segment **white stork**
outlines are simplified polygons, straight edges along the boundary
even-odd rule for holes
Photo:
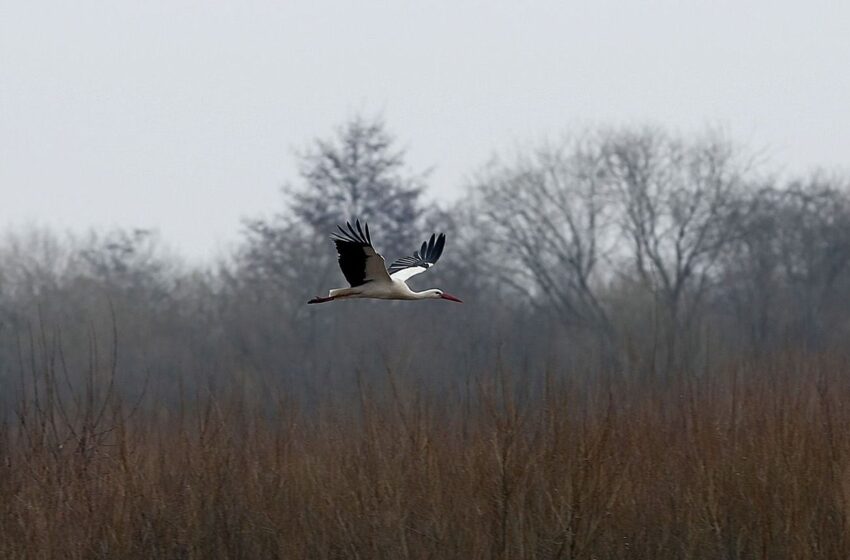
[[[337,225],[340,233],[333,233],[331,237],[337,248],[339,265],[350,287],[346,288],[331,289],[327,297],[316,297],[307,302],[308,304],[323,303],[338,299],[361,298],[407,300],[440,299],[461,303],[461,300],[438,289],[431,289],[420,292],[414,292],[407,286],[406,281],[413,276],[423,272],[435,264],[441,255],[445,244],[445,234],[433,235],[413,255],[401,258],[393,262],[387,271],[384,259],[373,247],[368,227],[364,221],[363,228],[358,219],[353,227],[348,221],[346,224],[348,231]]]

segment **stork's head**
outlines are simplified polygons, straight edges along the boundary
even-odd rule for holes
[[[456,297],[446,293],[441,290],[437,289],[433,289],[426,292],[428,298],[437,299],[443,299],[459,303],[464,303]]]

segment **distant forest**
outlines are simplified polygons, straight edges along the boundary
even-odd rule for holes
[[[205,387],[225,387],[236,379],[266,395],[270,387],[314,399],[331,391],[343,396],[363,380],[382,376],[389,370],[432,391],[467,383],[472,372],[500,369],[522,371],[531,386],[545,375],[591,377],[600,371],[645,380],[710,375],[717,365],[782,352],[843,351],[850,335],[850,204],[847,176],[823,171],[786,179],[746,148],[713,130],[682,136],[657,127],[600,127],[576,131],[472,168],[462,194],[448,207],[431,201],[427,174],[408,168],[404,153],[381,119],[356,117],[296,156],[298,179],[284,190],[277,213],[245,220],[236,251],[219,261],[192,267],[164,248],[156,232],[131,228],[76,236],[46,229],[7,232],[0,242],[0,393],[7,406],[33,373],[46,368],[70,382],[109,370],[128,400],[145,393],[166,404]],[[446,232],[449,242],[438,266],[411,281],[415,289],[439,287],[461,297],[465,304],[354,301],[307,307],[307,299],[345,284],[328,237],[337,224],[355,218],[368,221],[375,243],[388,262],[415,250],[432,232]]]

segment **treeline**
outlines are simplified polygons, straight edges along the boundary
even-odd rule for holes
[[[285,188],[279,213],[246,220],[237,249],[221,261],[192,267],[170,252],[154,232],[130,229],[73,236],[42,229],[9,232],[0,243],[0,390],[5,399],[26,384],[26,374],[51,369],[71,382],[116,367],[128,392],[152,391],[165,403],[204,386],[246,383],[260,393],[282,385],[312,399],[337,392],[389,370],[423,381],[432,389],[468,382],[470,372],[503,368],[533,373],[588,376],[601,367],[618,374],[656,379],[710,373],[714,364],[789,350],[812,351],[842,348],[850,333],[850,196],[847,176],[819,172],[789,180],[770,170],[743,147],[712,131],[686,137],[653,127],[595,128],[496,159],[472,172],[461,196],[450,206],[440,206],[428,195],[428,174],[409,170],[402,151],[381,120],[357,117],[298,155],[298,182]],[[344,284],[328,236],[337,224],[356,217],[368,221],[375,240],[388,262],[415,249],[434,230],[448,233],[448,246],[438,267],[412,280],[415,288],[440,287],[462,298],[466,304],[353,302],[307,307],[308,298]]]

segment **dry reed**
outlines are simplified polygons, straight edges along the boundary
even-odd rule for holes
[[[682,378],[663,384],[646,384],[613,377],[583,385],[548,378],[538,392],[519,398],[509,389],[519,376],[480,374],[459,394],[430,397],[389,377],[380,386],[363,384],[353,406],[323,403],[309,410],[285,397],[264,412],[237,391],[225,390],[188,400],[175,410],[125,403],[93,373],[78,394],[62,387],[61,359],[35,365],[14,416],[0,428],[0,558],[478,558],[617,559],[712,558],[849,558],[850,500],[850,366],[836,359],[788,357],[779,361],[731,367],[708,378]]]

